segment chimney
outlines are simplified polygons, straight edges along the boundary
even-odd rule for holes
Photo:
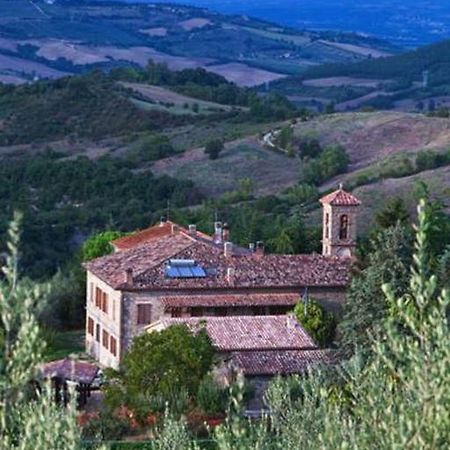
[[[224,256],[227,257],[231,257],[233,254],[233,243],[231,242],[225,242],[224,245]]]
[[[159,224],[161,227],[165,225],[167,221],[166,217],[165,216],[161,216],[160,219],[160,224]]]
[[[134,281],[133,278],[133,269],[131,268],[127,268],[125,271],[126,284],[129,286],[133,286]]]
[[[230,240],[230,229],[227,223],[224,223],[222,230],[222,238],[224,242],[229,242]]]
[[[222,222],[215,222],[214,228],[215,226],[214,238],[214,242],[218,244],[222,243],[223,242],[222,229]]]
[[[189,227],[189,234],[193,236],[196,236],[197,234],[197,228],[195,224],[190,224]]]
[[[227,270],[227,280],[229,284],[233,284],[234,282],[235,269],[231,267],[228,267]]]
[[[171,233],[172,235],[178,233],[179,229],[179,226],[176,224],[172,224],[171,231]]]
[[[255,244],[253,243],[249,243],[248,248],[249,246],[249,250],[253,253],[255,252]]]
[[[259,241],[256,243],[256,247],[255,254],[260,257],[264,256],[265,251],[264,247],[264,243],[263,241]]]
[[[297,322],[295,318],[292,314],[288,314],[286,317],[286,327],[290,330],[294,330],[297,324]]]

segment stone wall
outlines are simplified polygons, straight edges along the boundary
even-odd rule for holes
[[[122,293],[113,289],[93,274],[88,271],[87,276],[86,309],[86,349],[87,353],[99,362],[102,366],[109,367],[118,368],[123,351],[121,343],[122,339]],[[107,314],[95,305],[95,295],[96,286],[108,295],[108,312]],[[116,356],[112,355],[108,344],[108,349],[103,346],[102,338],[103,330],[107,331],[109,335],[116,339],[117,345],[117,352]],[[88,333],[88,320],[89,316],[94,322],[94,337]],[[100,324],[100,343],[96,339],[96,326]]]
[[[326,204],[328,205],[324,205],[323,214],[323,254],[329,256],[353,256],[357,237],[357,218],[358,208],[354,206],[333,206]],[[348,234],[346,239],[340,239],[340,219],[344,215],[348,216]]]

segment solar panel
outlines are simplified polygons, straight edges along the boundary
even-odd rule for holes
[[[198,266],[195,266],[191,268],[192,271],[194,276],[199,278],[202,277],[206,277],[206,273],[204,269],[202,267]]]
[[[176,267],[168,266],[167,265],[165,272],[166,276],[170,278],[178,278],[180,275],[178,270]]]
[[[194,276],[191,270],[191,267],[187,267],[179,266],[178,269],[181,278],[191,278]]]
[[[206,273],[204,269],[200,266],[193,260],[184,260],[178,259],[176,260],[169,260],[166,266],[165,270],[165,274],[167,278],[201,278],[206,277]]]

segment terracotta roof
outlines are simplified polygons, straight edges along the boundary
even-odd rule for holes
[[[323,204],[329,204],[333,206],[359,206],[361,203],[356,197],[340,188],[339,189],[321,198],[320,201]]]
[[[246,351],[314,349],[318,348],[313,340],[295,319],[289,316],[282,316],[238,316],[216,317],[186,318],[163,318],[156,326],[166,328],[173,325],[184,324],[193,330],[197,330],[199,326],[206,326],[206,330],[218,352]],[[148,331],[155,330],[155,324],[148,327]]]
[[[94,260],[85,264],[86,268],[115,289],[140,290],[215,289],[285,287],[298,289],[307,286],[334,287],[346,287],[350,281],[351,259],[318,255],[269,255],[259,256],[237,246],[232,256],[225,256],[223,246],[201,236],[195,237],[184,232],[179,232],[153,239],[142,245]],[[207,276],[203,278],[169,278],[165,276],[165,266],[168,259],[187,259],[194,260],[206,270]],[[126,272],[130,268],[133,273],[133,285],[126,285]]]
[[[172,225],[166,222],[160,225],[154,226],[127,236],[122,237],[111,242],[111,243],[116,249],[121,251],[125,250],[141,245],[154,239],[169,235],[172,233]]]
[[[55,377],[80,383],[91,384],[96,376],[99,368],[96,365],[82,361],[77,361],[66,358],[61,360],[54,361],[44,364],[41,369],[42,378],[53,378]]]
[[[295,306],[301,298],[300,294],[235,294],[219,295],[194,295],[172,296],[167,296],[161,297],[162,304],[168,309],[172,308],[195,307],[219,307],[242,306],[263,306],[290,305]]]
[[[190,234],[188,230],[170,221],[166,221],[145,229],[112,241],[111,243],[117,250],[121,251],[126,250],[140,246],[165,236],[173,234],[175,229],[186,234]],[[196,235],[204,239],[212,239],[207,235],[198,231],[197,230]]]
[[[93,273],[108,284],[115,288],[126,287],[126,270],[132,269],[134,275],[141,273],[167,260],[175,253],[192,245],[193,241],[183,234],[177,234],[175,235],[168,235],[139,246],[129,250],[119,252],[96,259],[84,264],[85,268]]]
[[[248,376],[269,375],[287,375],[305,372],[309,368],[316,365],[330,364],[334,362],[333,352],[329,350],[273,350],[271,351],[233,352],[231,355],[231,360],[234,366],[242,370],[244,374]]]

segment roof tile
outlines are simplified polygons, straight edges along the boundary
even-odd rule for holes
[[[241,369],[245,375],[249,376],[278,375],[287,375],[305,372],[309,368],[316,365],[331,364],[335,361],[333,352],[329,350],[276,350],[274,351],[234,352],[230,355],[233,365]]]
[[[222,307],[245,306],[259,306],[296,305],[300,298],[300,294],[230,294],[222,295],[185,295],[167,296],[161,297],[162,304],[167,308],[200,307]]]
[[[285,350],[316,349],[317,347],[313,340],[293,317],[285,315],[281,316],[237,316],[190,318],[167,318],[161,319],[160,324],[165,328],[179,324],[185,324],[192,330],[196,330],[204,324],[213,344],[219,352],[266,350]],[[152,326],[147,329],[151,330]]]
[[[320,201],[323,204],[328,204],[334,206],[358,206],[361,204],[360,200],[351,194],[345,191],[341,187],[339,189],[321,198]]]

